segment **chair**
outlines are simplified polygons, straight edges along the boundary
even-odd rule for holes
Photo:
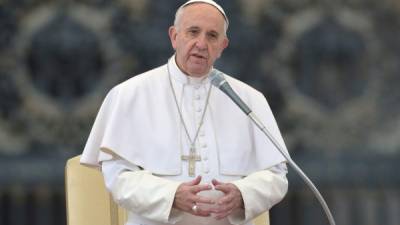
[[[67,212],[67,225],[124,225],[127,218],[126,211],[115,203],[107,190],[106,190],[101,172],[97,169],[84,166],[80,164],[80,156],[76,156],[68,160],[66,164],[65,171],[66,204]],[[254,221],[255,225],[269,225],[269,216],[267,212],[259,216]]]

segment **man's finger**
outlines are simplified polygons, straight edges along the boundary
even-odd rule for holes
[[[215,179],[213,179],[212,182],[213,185],[215,186],[224,184],[224,183],[219,181]]]
[[[233,201],[233,196],[231,195],[226,195],[218,199],[217,203],[218,205],[222,205],[227,204]]]
[[[215,204],[215,200],[211,198],[206,197],[198,195],[195,196],[197,197],[193,200],[197,203],[211,204]]]
[[[212,211],[203,209],[200,207],[198,207],[195,213],[192,209],[191,214],[198,216],[207,217],[211,216]]]
[[[231,185],[225,184],[218,184],[220,185],[215,185],[215,190],[218,190],[224,192],[226,194],[232,191],[232,187],[229,186]]]
[[[211,190],[212,188],[213,187],[209,184],[203,184],[201,185],[196,185],[192,187],[191,188],[191,192],[195,194],[197,194],[199,192],[207,190]]]
[[[213,217],[217,220],[220,220],[225,218],[231,214],[231,212],[226,212],[221,214],[217,214]]]
[[[235,205],[233,201],[230,201],[224,204],[219,204],[218,202],[218,206],[215,211],[218,214],[225,213],[223,212],[234,210],[232,209],[236,206]]]
[[[189,186],[191,186],[198,185],[201,181],[202,177],[201,176],[197,176],[196,178],[190,181],[182,183]]]
[[[230,203],[222,205],[216,210],[215,211],[214,218],[218,220],[222,219],[230,215],[233,211],[235,206],[233,202]]]

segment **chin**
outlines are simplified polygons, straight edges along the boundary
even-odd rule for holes
[[[202,68],[196,67],[192,67],[194,68],[191,68],[188,70],[190,75],[197,76],[202,76],[206,75],[209,71],[209,68],[200,67]]]
[[[206,75],[208,71],[207,72],[205,71],[191,71],[189,74],[192,76],[200,77]]]

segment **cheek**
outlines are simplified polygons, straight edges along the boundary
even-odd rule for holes
[[[218,48],[215,48],[211,54],[214,60],[220,57],[222,52],[222,49]]]
[[[190,51],[195,45],[194,43],[196,42],[193,41],[187,41],[184,46],[186,47],[184,47],[186,51]]]
[[[222,51],[220,50],[218,50],[216,54],[216,58],[219,58],[221,55]]]

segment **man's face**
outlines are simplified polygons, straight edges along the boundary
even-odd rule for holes
[[[183,72],[191,76],[202,76],[208,73],[217,58],[219,58],[222,52],[228,45],[228,40],[224,33],[224,17],[216,8],[208,4],[200,3],[195,3],[185,7],[177,26],[173,26],[168,30],[172,45],[176,52],[176,60],[179,67]]]

